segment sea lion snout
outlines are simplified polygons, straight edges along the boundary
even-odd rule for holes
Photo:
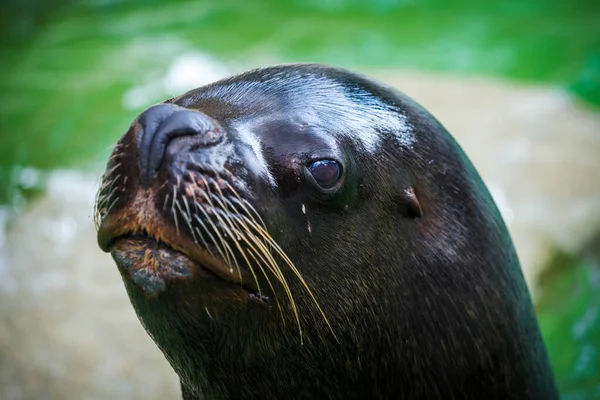
[[[172,104],[159,104],[148,109],[141,114],[138,120],[142,128],[137,141],[141,183],[147,188],[150,184],[163,161],[167,147],[174,139],[182,137],[193,137],[191,144],[195,147],[209,147],[219,143],[223,137],[223,131],[214,120],[199,111],[191,110]]]

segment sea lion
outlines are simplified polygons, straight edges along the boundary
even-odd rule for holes
[[[437,120],[405,95],[376,81],[341,69],[313,64],[278,66],[251,71],[191,91],[145,110],[118,143],[108,163],[96,204],[99,246],[113,255],[139,319],[179,376],[184,399],[558,399],[558,395],[530,297],[509,235],[494,202],[465,154]]]

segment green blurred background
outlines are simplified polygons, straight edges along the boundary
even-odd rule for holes
[[[558,87],[573,96],[578,107],[598,113],[600,102],[600,2],[596,0],[487,0],[291,0],[217,1],[3,0],[0,18],[0,202],[12,220],[28,210],[29,204],[45,192],[44,174],[57,169],[99,171],[113,144],[140,110],[175,93],[169,93],[170,87],[153,87],[147,83],[160,78],[179,55],[199,49],[214,65],[207,75],[220,68],[233,72],[271,63],[305,61],[326,63],[367,71],[371,69],[401,70],[406,69],[457,76],[497,77],[516,85],[533,83]],[[600,272],[598,268],[599,241],[581,244],[581,251],[566,253],[558,249],[540,279],[541,291],[536,306],[563,399],[600,399]],[[23,171],[29,171],[30,179],[23,179]]]

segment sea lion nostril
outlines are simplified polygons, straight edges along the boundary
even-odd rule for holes
[[[139,120],[143,129],[142,135],[138,143],[138,151],[141,179],[144,186],[149,185],[157,171],[160,167],[169,141],[178,137],[198,135],[198,142],[195,146],[210,146],[219,142],[222,136],[222,132],[216,123],[206,115],[200,112],[191,110],[171,104],[161,104],[150,108],[140,115]]]
[[[148,183],[153,174],[149,167],[151,156],[150,156],[152,140],[163,122],[170,116],[182,108],[171,104],[159,104],[148,109],[143,112],[138,119],[138,120],[142,127],[141,135],[138,140],[138,158],[139,162],[141,179],[144,184]]]

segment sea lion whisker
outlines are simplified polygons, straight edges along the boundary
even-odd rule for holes
[[[183,202],[184,201],[185,205],[188,210],[188,214],[185,214],[179,202],[177,203],[177,207],[180,213],[187,224],[188,227],[195,243],[199,246],[198,240],[197,239],[193,228],[192,225],[191,215],[189,213],[189,209],[186,198],[182,197]]]
[[[252,259],[253,259],[265,278],[275,298],[275,302],[278,308],[282,320],[285,320],[282,307],[280,303],[279,298],[275,290],[270,278],[265,270],[261,261],[257,259],[258,254],[252,245],[248,243],[244,237],[244,242],[248,245],[249,249],[248,253]]]
[[[209,184],[204,175],[200,175],[200,177],[203,181],[206,188],[206,192],[202,189],[199,190],[204,194],[205,197],[213,207],[214,207],[210,198],[206,194],[207,191],[209,195],[211,193]]]
[[[235,223],[241,228],[241,230],[234,227],[232,228],[241,236],[236,240],[244,240],[248,245],[252,245],[244,238],[250,236],[253,238],[255,238],[251,231],[241,218],[240,218],[235,213],[231,216],[227,214],[227,218]],[[269,268],[277,278],[281,281],[281,276],[282,276],[281,272],[279,268],[273,269]],[[226,215],[223,210],[219,211],[222,215]],[[264,247],[265,251],[268,248]],[[263,257],[263,261],[266,262],[266,261]]]
[[[106,178],[111,177],[109,176],[122,165],[122,163],[118,163],[112,167],[104,173],[104,177]]]
[[[214,204],[211,198],[212,193],[211,193],[209,188],[208,187],[208,183],[202,174],[201,177],[205,185],[206,188],[207,186],[207,191],[206,191],[199,187],[197,189],[202,195],[206,200],[212,209],[217,209]]]
[[[195,227],[194,229],[202,241],[205,249],[214,257],[214,255],[212,251],[208,246],[208,244],[204,238],[203,234],[202,233],[198,227]],[[202,227],[208,235],[212,238],[212,234],[206,230],[206,228],[203,223],[199,221],[198,217],[194,215],[194,218],[202,224]],[[226,258],[222,255],[222,252],[220,248],[213,239],[213,243],[222,258]]]
[[[109,197],[108,193],[103,193],[105,194],[98,193],[98,195],[96,199],[95,208],[96,210],[100,209],[104,206],[107,201],[107,200]]]
[[[104,215],[108,214],[112,209],[117,202],[118,202],[119,198],[118,195],[108,207],[104,213]]]
[[[266,225],[260,214],[251,203],[247,200],[242,198],[242,203],[244,204],[253,212],[260,222],[260,225],[266,228]]]
[[[225,179],[225,183],[231,191],[239,201],[240,206],[245,210],[246,210],[246,214],[251,214],[248,210],[248,208],[251,210],[258,219],[263,226],[266,226],[260,215],[252,205],[246,200],[242,198],[232,184],[231,184],[226,180]],[[246,204],[248,207],[247,209]]]
[[[109,189],[110,191],[108,195],[109,198],[113,198],[111,197],[115,194],[119,187],[118,185],[113,187],[114,183],[116,183],[116,181],[120,176],[120,175],[115,178],[113,183]]]
[[[274,290],[270,282],[268,275],[262,267],[263,264],[270,270],[280,283],[285,284],[282,273],[266,247],[260,241],[251,231],[241,218],[234,216],[230,219],[242,229],[237,229],[240,235],[239,240],[245,243],[248,247],[256,256],[252,256],[259,266],[263,274],[269,283],[272,290]],[[260,247],[261,251],[260,251],[252,244],[255,243]],[[257,255],[260,259],[260,263],[256,258]],[[269,260],[264,257],[267,256]],[[276,297],[275,291],[274,293]]]
[[[216,194],[211,194],[217,199],[223,198],[225,197],[223,193],[216,180],[213,179],[209,177],[209,182],[211,182],[214,184],[215,188],[218,193],[218,195]],[[228,209],[226,205],[224,205],[221,201],[221,204],[223,204],[224,209]],[[221,179],[221,180],[225,182],[225,181]]]
[[[100,226],[101,221],[102,217],[100,215],[99,211],[96,208],[94,211],[93,221],[96,229],[97,231]]]
[[[275,276],[281,284],[287,287],[287,282],[282,271],[274,258],[268,248],[257,236],[248,231],[247,238],[252,241],[260,250],[259,255],[262,255],[261,259],[265,262],[265,264],[269,269]]]
[[[100,214],[103,209],[106,205],[108,196],[108,194],[100,190],[98,190],[95,201],[94,206],[93,212],[94,214],[94,222],[96,225],[96,227],[98,227],[100,222],[101,216]]]
[[[228,254],[226,250],[230,250],[228,251],[231,252],[231,250],[222,236],[218,228],[203,206],[197,202],[195,202],[196,207],[202,212],[207,221],[210,225],[213,231],[217,236],[219,238],[219,242],[222,244],[225,251],[220,251],[221,256],[226,260],[227,264],[231,267],[231,261]],[[213,243],[217,244],[213,236]],[[211,206],[213,210],[216,208]],[[199,221],[199,219],[195,214],[195,216]]]
[[[98,190],[99,193],[106,191],[109,186],[113,184],[114,178],[108,177],[103,177],[101,181],[101,183]]]
[[[219,205],[222,212],[228,215],[230,214],[234,214],[234,216],[237,212],[230,209],[224,201],[224,197],[222,197],[219,195],[213,193],[211,194],[210,195],[211,199],[213,199]]]
[[[286,291],[291,293],[282,272],[266,246],[255,236],[244,221],[244,219],[238,217],[240,211],[225,197],[218,200],[223,200],[230,205],[234,212],[230,220],[234,222],[241,227],[241,230],[236,230],[241,234],[241,238],[251,250],[254,253],[261,259],[262,263],[259,263],[257,259],[253,256],[258,265],[269,284],[274,294],[276,293],[268,276],[262,265],[265,265],[275,276],[284,287]],[[253,241],[262,251],[258,251],[252,243]],[[281,313],[282,311],[277,297],[275,294],[277,303]],[[290,295],[290,301],[294,304],[294,299]]]
[[[279,254],[290,267],[296,271],[297,270],[294,264],[287,255],[279,246],[270,235],[270,234],[257,224],[255,221],[247,220],[257,231],[264,238],[266,242],[270,244],[273,249]],[[298,277],[302,279],[300,275]],[[299,274],[299,271],[296,273]]]
[[[219,242],[215,241],[213,242],[219,251],[220,256],[225,262],[230,269],[233,264],[230,256],[235,259],[235,255],[230,247],[224,239],[221,234],[218,228],[210,218],[205,214],[207,221],[218,238]],[[200,222],[200,218],[196,215],[193,216]],[[213,239],[214,241],[214,236],[210,235]],[[237,264],[237,260],[235,260],[236,266]],[[239,265],[238,267],[238,273],[239,271]]]
[[[244,249],[240,246],[239,241],[232,231],[224,225],[224,229],[227,229],[230,233],[233,242],[246,263],[252,275],[257,286],[258,293],[262,296],[262,290],[259,282],[255,272],[250,262],[246,256]],[[230,227],[234,230],[238,237],[244,234],[236,228],[232,222],[232,218],[222,211],[218,211],[217,214],[222,214],[225,219],[229,223]],[[237,268],[240,273],[240,282],[241,280],[241,271],[239,265],[236,264]]]
[[[250,249],[255,252],[262,262],[282,285],[286,286],[287,284],[284,277],[282,272],[264,244],[254,235],[247,231],[244,231],[244,235],[243,240]],[[268,280],[268,277],[263,269],[263,273]],[[255,244],[258,248],[258,249],[254,246]]]
[[[261,249],[262,253],[268,260],[267,265],[271,266],[269,269],[273,272],[283,286],[288,297],[298,326],[301,342],[303,341],[303,333],[300,321],[299,313],[297,308],[296,303],[286,278],[266,246],[261,242],[257,236],[253,234],[249,234],[248,237]],[[245,214],[242,218],[247,221],[249,220]],[[309,292],[309,293],[315,302],[314,297],[310,291]],[[251,233],[251,230],[246,230],[247,233]],[[254,225],[257,222],[252,221]],[[321,308],[317,304],[317,307]]]
[[[249,202],[244,199],[236,197],[230,197],[230,201],[234,202],[240,206],[245,212],[244,214],[251,218],[259,225],[264,227],[266,230],[266,226],[264,222],[261,218],[259,214],[253,206]]]
[[[112,193],[105,193],[102,197],[102,198],[98,200],[97,209],[98,211],[105,209],[108,204],[112,201],[113,197]]]
[[[223,238],[224,244],[229,250],[231,255],[241,283],[243,284],[243,279],[241,271],[236,255],[231,248],[227,242]],[[231,237],[233,237],[232,233],[227,226],[224,220],[220,217],[218,212],[213,213],[219,220],[221,228]],[[240,247],[238,242],[236,240],[232,240],[232,241],[241,253],[247,263],[247,260]],[[250,269],[255,280],[258,285],[254,271]],[[232,268],[231,262],[228,260],[228,267]],[[259,293],[261,293],[260,286],[258,286]]]
[[[108,194],[107,192],[100,197],[96,200],[95,211],[96,212],[102,211],[109,204],[112,199]]]
[[[290,302],[297,321],[300,335],[302,341],[302,329],[300,325],[300,320],[298,311],[292,293],[283,273],[267,247],[253,234],[245,223],[243,232],[247,233],[249,238],[253,240],[255,244],[261,248],[263,254],[268,260],[265,265],[270,266],[269,268],[283,285]],[[254,220],[251,215],[240,214],[236,207],[230,202],[231,206],[237,211],[236,215],[242,215],[242,219],[239,221],[252,221],[253,226],[259,225]],[[309,289],[308,291],[315,302],[316,302]],[[224,201],[228,201],[227,197],[223,197]],[[242,203],[240,206],[247,210]],[[272,238],[268,236],[271,242],[273,242]],[[317,303],[317,306],[320,311],[320,307]],[[220,190],[217,185],[218,190]]]
[[[206,226],[202,220],[195,215],[194,216],[201,225],[205,232],[209,235],[211,240],[212,240],[212,243],[216,245],[216,241],[212,235],[208,230]],[[203,235],[199,234],[200,237],[206,250],[208,251],[210,255],[214,257],[214,253],[213,255],[211,248],[208,245]],[[191,194],[192,195],[192,199],[196,208],[202,211],[203,211],[203,207],[199,204],[196,198],[195,193],[193,190]]]
[[[97,206],[100,208],[110,202],[110,201],[117,190],[118,186],[114,186],[120,175],[111,180],[109,185],[99,188],[97,200],[101,203]]]
[[[175,209],[175,204],[177,201],[177,192],[178,186],[174,185],[172,185],[173,191],[172,197],[171,214],[173,215],[174,221],[176,228],[177,234],[179,234],[179,229],[178,220]]]
[[[186,196],[182,196],[182,201],[184,202],[185,208],[187,214],[187,218],[191,220],[191,212],[188,201],[187,200]]]
[[[283,274],[279,267],[266,246],[254,235],[248,225],[244,223],[245,219],[238,216],[240,214],[236,214],[232,219],[239,224],[241,224],[243,229],[239,232],[245,233],[249,238],[253,239],[257,245],[261,247],[262,252],[266,257],[270,259],[270,263],[274,267],[269,268],[278,279],[279,281],[283,283]]]
[[[235,256],[232,251],[232,250],[221,233],[219,228],[207,212],[204,211],[204,208],[201,209],[207,221],[218,238],[224,250],[221,253],[221,255],[226,262],[230,269],[232,264],[230,257],[231,254],[235,259]],[[213,206],[213,215],[215,210]]]
[[[309,286],[295,265],[281,248],[264,229],[257,224],[253,221],[248,220],[249,224],[254,225],[254,227],[269,244],[282,258],[294,273],[306,290],[318,309],[324,319],[325,322],[333,335],[337,341],[337,337],[327,317],[322,309],[320,305]]]
[[[177,191],[177,189],[175,185],[172,185],[172,191],[173,189],[172,198],[171,208],[172,210],[175,206],[174,203],[176,199]]]
[[[219,221],[222,228],[224,230],[232,237],[232,241],[238,248],[243,255],[243,251],[237,242],[235,236],[227,226],[227,224],[223,218],[229,221],[229,217],[225,214],[221,218],[221,212],[219,212],[219,208],[214,208],[214,214]],[[237,269],[239,276],[241,282],[242,278],[241,270],[238,264],[237,259],[232,251],[232,253],[235,265]],[[254,277],[257,284],[258,285],[254,271],[251,271]],[[225,205],[218,199],[217,199],[223,207]],[[261,292],[260,287],[259,285],[258,289],[260,294]]]
[[[226,211],[231,212],[232,212],[227,205],[223,201],[224,198],[225,200],[225,196],[216,182],[216,181],[209,177],[209,182],[213,182],[218,193],[218,194],[209,192],[211,198],[212,198],[221,205],[221,208]],[[238,211],[234,209],[236,213]]]
[[[109,190],[109,187],[113,187],[112,186],[117,178],[117,177],[112,178],[108,177],[104,177],[102,180],[102,183],[99,189],[99,192],[103,192]]]
[[[174,220],[175,228],[176,226],[176,231],[178,235],[180,234],[179,227],[179,223],[177,215],[176,209],[174,206],[171,210],[172,215]],[[175,203],[179,204],[178,203],[177,201],[174,201],[174,205]]]
[[[123,151],[119,151],[121,152],[117,152],[111,155],[108,160],[108,164],[111,161],[121,157],[125,154]]]
[[[165,212],[167,204],[168,204],[168,202],[170,194],[168,192],[165,197],[164,203],[163,204],[162,211]]]
[[[180,234],[179,227],[179,223],[176,211],[176,204],[178,204],[178,202],[176,198],[176,189],[174,185],[173,188],[173,197],[172,202],[171,213],[173,217],[175,226],[176,227],[176,231],[178,235]]]

